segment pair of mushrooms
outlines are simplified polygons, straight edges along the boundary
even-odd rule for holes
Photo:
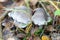
[[[12,18],[13,18],[14,22],[14,24],[20,28],[24,28],[29,24],[32,22],[37,25],[46,25],[47,21],[48,23],[50,19],[50,16],[46,13],[45,12],[43,8],[37,8],[33,11],[35,11],[33,16],[32,14],[32,10],[31,9],[26,7],[27,6],[22,6],[18,7],[14,7],[11,12],[8,13],[8,16]]]

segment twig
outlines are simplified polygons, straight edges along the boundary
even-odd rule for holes
[[[1,15],[3,16],[0,16],[0,23],[8,13],[8,11],[4,11],[6,12]]]
[[[29,5],[29,0],[25,0],[26,5],[29,9],[30,6]]]
[[[0,40],[3,40],[2,32],[1,21],[0,24]]]
[[[58,11],[59,8],[51,1],[48,2],[51,3]]]

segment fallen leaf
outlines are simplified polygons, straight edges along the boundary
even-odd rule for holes
[[[39,1],[37,0],[31,0],[29,1],[33,4],[31,5],[34,5]]]

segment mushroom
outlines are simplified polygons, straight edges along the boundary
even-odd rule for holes
[[[13,12],[8,13],[8,16],[12,18],[13,18],[14,22],[14,24],[20,28],[24,28],[28,25],[26,24],[30,24],[31,20],[32,13],[31,15],[32,12],[31,9],[28,8],[24,6],[19,6],[21,7],[16,7],[11,11]],[[14,10],[15,10],[15,11],[14,12]]]
[[[38,8],[34,10],[36,11],[35,12],[33,16],[32,17],[32,22],[33,20],[34,24],[39,25],[44,25],[50,20],[50,16],[47,15],[47,12],[46,14],[43,8]]]

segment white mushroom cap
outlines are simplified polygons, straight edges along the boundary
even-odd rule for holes
[[[40,25],[44,25],[46,21],[44,15],[44,10],[42,8],[38,8],[34,10],[36,11],[35,12],[33,16],[32,15],[32,20],[35,24]]]
[[[46,13],[45,12],[43,8],[38,8],[34,10],[35,12],[33,16],[32,17],[32,21],[37,25],[46,25],[47,22],[50,22],[50,18],[51,19],[49,15]],[[47,16],[47,20],[46,18]]]
[[[31,15],[32,11],[30,9],[24,6],[20,6],[22,7],[15,7],[15,10],[19,10],[17,11],[13,11],[9,13],[8,12],[8,16],[13,18],[14,20],[15,25],[18,25],[18,27],[23,28],[27,27],[25,26],[27,25],[22,25],[22,23],[25,24],[29,24],[31,21],[32,13]]]

